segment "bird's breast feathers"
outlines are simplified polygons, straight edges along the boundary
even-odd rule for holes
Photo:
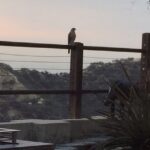
[[[73,44],[75,40],[76,36],[75,32],[70,32],[68,35],[68,44]]]

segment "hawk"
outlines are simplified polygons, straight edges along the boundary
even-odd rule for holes
[[[73,45],[76,38],[76,33],[75,32],[76,28],[72,28],[69,33],[68,36],[68,45]],[[68,49],[68,53],[70,53],[70,49]]]

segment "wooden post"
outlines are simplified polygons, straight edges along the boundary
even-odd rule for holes
[[[81,43],[77,43],[76,41],[75,46],[75,48],[71,50],[70,71],[70,90],[74,90],[75,92],[75,94],[70,94],[70,108],[69,106],[70,112],[70,117],[73,118],[80,118],[81,116],[81,106],[82,92],[81,94],[82,86],[82,76],[83,60],[83,44]]]
[[[144,33],[142,39],[142,49],[141,64],[141,82],[143,90],[145,90],[146,93],[147,91],[147,94],[150,93],[150,33]]]

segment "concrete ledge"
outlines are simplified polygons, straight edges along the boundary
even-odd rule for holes
[[[39,121],[34,122],[34,132],[36,135],[36,140],[38,141],[47,142],[58,143],[62,143],[70,141],[70,125],[68,121],[62,120],[47,120],[43,121],[39,120]]]
[[[71,136],[72,140],[73,140],[86,137],[91,136],[93,136],[101,132],[101,129],[100,124],[104,122],[106,119],[106,118],[99,116],[94,116],[96,117],[92,117],[89,119],[85,118],[79,119],[70,119],[68,120],[70,123]]]
[[[107,120],[106,118],[102,117],[92,117],[92,119],[85,119],[87,118],[79,119],[74,119],[54,120],[48,120],[34,119],[20,120],[16,120],[9,122],[4,123],[0,123],[0,127],[16,129],[21,130],[21,131],[18,136],[18,139],[24,140],[39,141],[43,142],[62,143],[66,143],[76,139],[87,137],[96,134],[100,133],[100,124]]]
[[[54,148],[53,144],[49,143],[34,142],[28,141],[24,141],[20,140],[19,139],[18,144],[1,144],[0,146],[0,150],[54,150]]]

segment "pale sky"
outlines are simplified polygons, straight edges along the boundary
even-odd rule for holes
[[[142,34],[146,32],[150,32],[150,10],[148,7],[146,0],[29,0],[0,0],[0,21],[1,19],[0,28],[0,41],[14,41],[31,42],[67,44],[67,35],[70,29],[73,27],[77,28],[76,32],[77,36],[76,41],[84,43],[84,45],[97,46],[107,46],[124,47],[141,48]],[[69,56],[65,50],[39,49],[0,47],[0,53],[30,55],[43,55],[47,56],[51,55],[60,56]],[[21,67],[46,68],[69,69],[69,65],[61,63],[56,64],[26,63],[19,63],[9,62],[11,66],[20,68]],[[101,57],[112,58],[134,57],[136,58],[141,56],[139,54],[123,53],[115,53],[93,52],[85,52],[84,55],[88,57]],[[69,58],[37,58],[17,57],[4,55],[0,55],[0,61],[5,59],[6,60],[23,60],[48,61],[55,62],[53,61],[69,62]],[[103,61],[103,59],[91,59],[85,58],[84,61],[86,63],[96,61]]]

